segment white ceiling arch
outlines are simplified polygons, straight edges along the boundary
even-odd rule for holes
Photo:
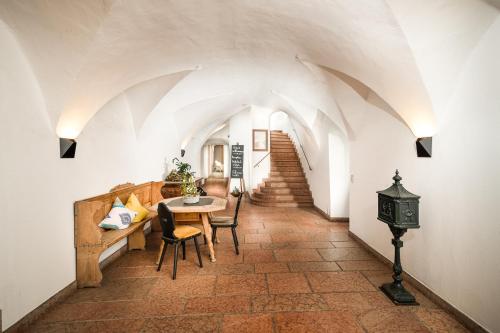
[[[39,82],[49,113],[61,132],[79,133],[88,121],[106,101],[132,86],[169,73],[179,72],[202,64],[204,68],[210,68],[209,75],[191,75],[190,84],[182,84],[183,89],[191,92],[213,86],[233,90],[237,93],[246,93],[250,85],[252,99],[257,99],[257,105],[266,105],[271,88],[292,96],[302,93],[294,80],[304,80],[302,87],[315,82],[313,78],[301,72],[300,65],[291,61],[296,54],[315,63],[337,69],[369,86],[393,107],[405,120],[416,135],[431,135],[436,130],[432,102],[421,75],[423,62],[415,62],[415,43],[409,42],[408,38],[418,38],[410,30],[406,13],[420,3],[404,0],[404,10],[393,1],[375,0],[332,0],[327,2],[320,0],[209,0],[137,1],[133,0],[113,1],[92,0],[82,1],[5,0],[0,3],[0,17],[10,28],[17,39]],[[440,13],[453,9],[453,0],[444,0]],[[298,99],[315,105],[315,93]],[[241,71],[231,72],[233,68],[246,68],[249,79],[241,76]]]

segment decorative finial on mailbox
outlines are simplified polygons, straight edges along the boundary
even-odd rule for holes
[[[399,184],[399,183],[402,179],[403,178],[399,176],[399,172],[398,169],[396,169],[395,174],[396,175],[392,178],[395,182],[395,184]]]

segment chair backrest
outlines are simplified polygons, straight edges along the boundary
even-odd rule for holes
[[[176,238],[174,234],[175,226],[173,215],[172,213],[165,203],[161,202],[160,202],[158,206],[158,215],[160,224],[163,232],[163,236],[170,239],[176,239]]]
[[[241,201],[243,196],[243,192],[239,192],[241,193],[239,194],[236,206],[234,218],[234,224],[237,225],[238,223],[238,214],[240,207]]]

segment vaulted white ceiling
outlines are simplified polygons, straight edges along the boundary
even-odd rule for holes
[[[444,105],[453,88],[453,83],[474,46],[498,15],[498,9],[478,0],[443,0],[437,1],[385,0],[206,0],[144,0],[91,0],[81,1],[5,0],[0,3],[0,19],[5,22],[17,40],[36,78],[45,101],[46,111],[59,136],[77,136],[93,116],[108,101],[122,93],[128,97],[135,128],[139,130],[163,97],[161,112],[187,115],[201,126],[223,121],[243,104],[257,104],[269,107],[280,107],[292,100],[323,112],[345,130],[346,115],[337,111],[335,89],[328,89],[328,80],[319,83],[318,78],[304,63],[314,64],[330,74],[340,72],[367,88],[400,117],[416,135],[432,135],[436,129],[435,113]],[[452,36],[453,48],[438,43],[449,40]],[[443,69],[436,64],[446,63]]]

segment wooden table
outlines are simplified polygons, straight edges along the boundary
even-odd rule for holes
[[[173,213],[200,213],[202,223],[210,254],[210,258],[212,262],[216,261],[212,239],[212,229],[209,222],[208,214],[212,212],[224,210],[228,200],[213,196],[205,196],[200,198],[201,205],[186,205],[182,204],[182,197],[177,197],[165,199],[161,201],[166,204]],[[150,210],[157,211],[158,204],[150,207]],[[208,204],[203,204],[203,201],[209,201],[206,199],[212,199],[212,202]]]

